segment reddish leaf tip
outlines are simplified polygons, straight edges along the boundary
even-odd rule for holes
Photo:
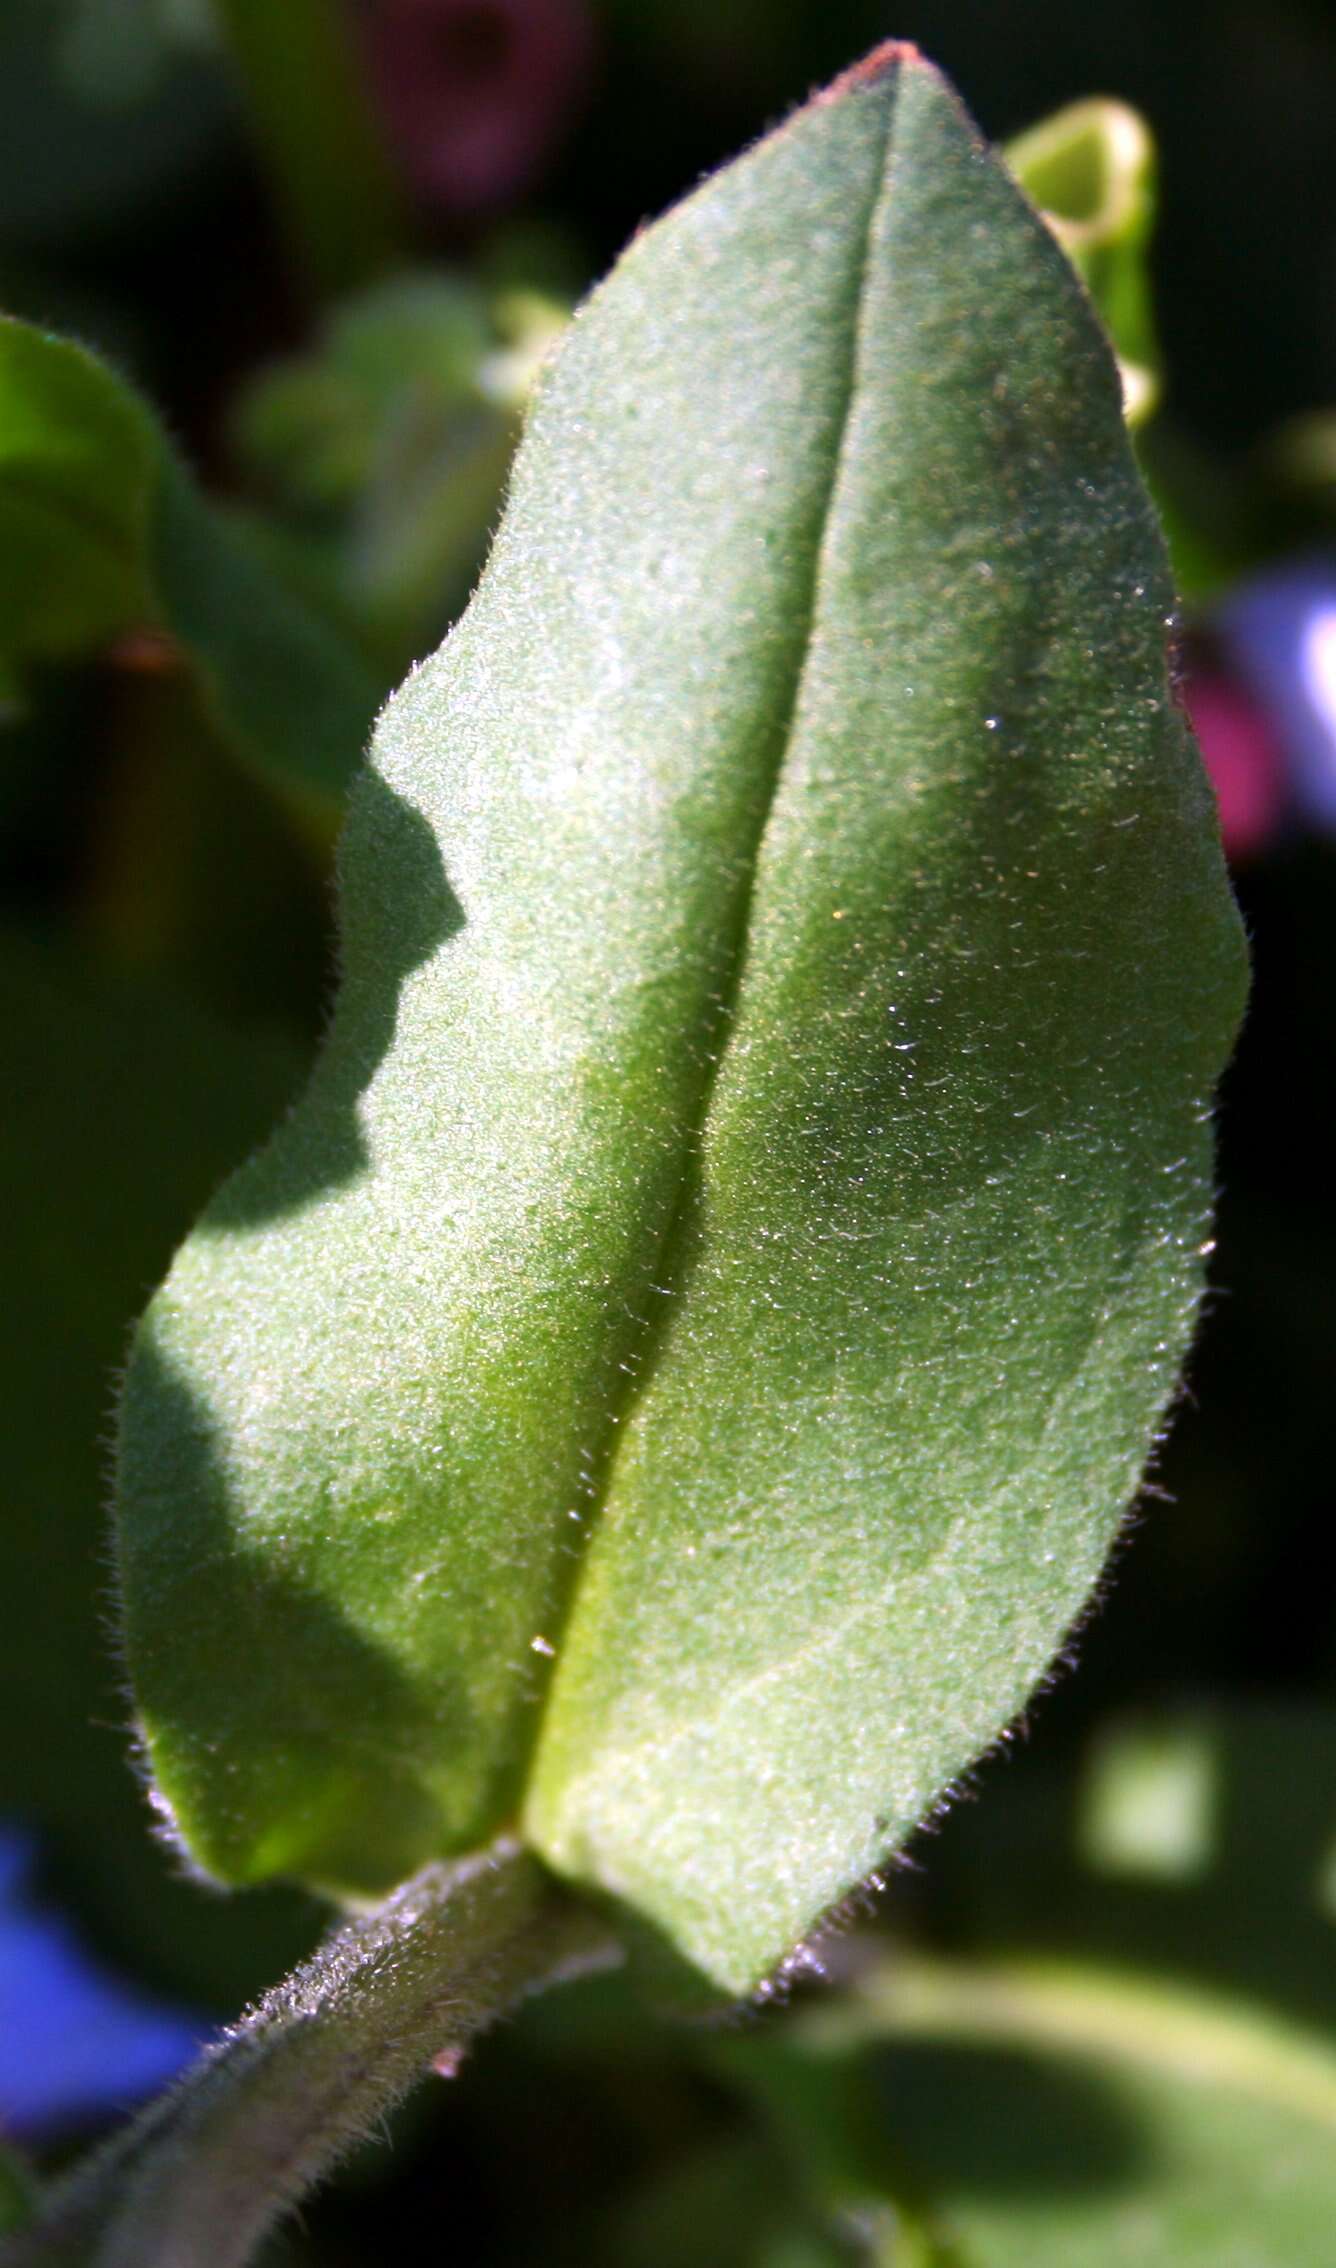
[[[818,105],[840,99],[848,94],[874,85],[904,67],[921,64],[922,56],[915,43],[905,40],[889,39],[880,44],[858,62],[842,73],[814,98]]]

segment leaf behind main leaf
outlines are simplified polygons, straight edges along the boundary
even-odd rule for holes
[[[0,314],[0,670],[18,679],[35,662],[93,654],[121,635],[151,627],[168,634],[195,676],[223,745],[241,764],[327,826],[338,819],[381,693],[374,671],[266,565],[241,524],[204,498],[146,403],[84,347]]]

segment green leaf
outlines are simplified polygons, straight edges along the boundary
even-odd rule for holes
[[[21,2226],[29,2219],[33,2200],[33,2186],[26,2168],[12,2152],[0,2142],[0,2236]]]
[[[355,19],[344,0],[287,0],[277,9],[267,0],[212,0],[213,13],[225,37],[246,97],[254,139],[266,168],[302,285],[318,294],[340,291],[402,263],[410,234],[405,195],[385,149],[383,124],[370,97]]]
[[[1275,2002],[1300,2022],[1336,2025],[1336,1710],[1276,1700],[1145,1712],[1100,1727],[1074,1786],[1034,1756],[1012,1777],[1006,1806],[960,1806],[934,1847],[933,1871],[954,1930],[973,1942],[1108,1962],[1124,1960],[1192,1982]]]
[[[1336,2076],[1332,1769],[1336,1716],[1275,1703],[1125,1720],[1101,1731],[1083,1772],[1078,1865],[1048,1767],[1027,1764],[1007,1805],[961,1806],[931,1853],[937,1904],[973,1941],[973,1957],[942,1963],[901,1947],[841,1953],[854,1989],[762,2037],[715,2046],[716,2068],[764,2111],[786,2156],[830,2208],[908,2199],[956,2268],[1013,2262],[1236,2262],[1253,2268],[1323,2259],[1332,2215]]]
[[[1153,138],[1144,119],[1128,105],[1105,97],[1071,104],[1009,143],[1005,155],[1018,181],[1041,210],[1088,287],[1118,355],[1128,423],[1137,428],[1150,418],[1158,403],[1161,385],[1160,356],[1154,326],[1148,257],[1155,216],[1156,160]]]
[[[1165,559],[1126,445],[1115,368],[1066,260],[931,68],[887,47],[641,237],[571,331],[540,393],[489,572],[461,626],[392,703],[353,801],[341,860],[344,980],[325,1054],[297,1114],[207,1214],[148,1313],[128,1376],[119,1454],[128,1654],[160,1787],[197,1859],[231,1882],[284,1874],[365,1891],[513,1820],[560,1873],[623,1901],[725,1989],[746,1989],[896,1844],[1023,1703],[1088,1597],[1171,1392],[1196,1303],[1210,1170],[1207,1100],[1239,1012],[1243,965],[1206,786],[1165,677]]]
[[[693,2154],[651,2186],[617,2201],[616,2207],[579,2232],[579,2249],[563,2256],[597,2264],[597,2268],[660,2268],[669,2260],[678,2268],[869,2268],[874,2256],[864,2247],[823,2224],[798,2195],[779,2152],[753,2136],[734,2137]],[[904,2268],[921,2268],[910,2258]]]
[[[122,628],[154,615],[145,558],[153,444],[146,413],[89,354],[8,317],[0,318],[0,648],[10,660],[58,657],[106,643]]]
[[[12,676],[36,661],[79,656],[147,627],[163,632],[182,650],[224,745],[257,776],[329,819],[337,814],[364,747],[381,690],[371,669],[288,587],[268,570],[241,527],[204,499],[143,402],[88,351],[16,320],[0,316],[0,673]]]
[[[979,2268],[1232,2268],[1326,2268],[1336,2202],[1336,2055],[1327,2041],[1253,2007],[1118,1971],[1053,1963],[939,1963],[903,1953],[881,1964],[843,2007],[833,2003],[779,2040],[725,2049],[721,2062],[759,2089],[794,2153],[816,2147],[829,2190],[851,2204],[909,2187],[928,2207],[948,2260]],[[881,2143],[851,2156],[842,2124],[852,2085],[862,2098],[862,2131]]]
[[[311,352],[262,371],[235,404],[230,424],[233,447],[248,477],[333,577],[350,618],[371,632],[377,650],[399,670],[437,641],[465,603],[482,565],[532,380],[569,311],[538,292],[502,291],[490,296],[466,278],[417,270],[340,303]]]

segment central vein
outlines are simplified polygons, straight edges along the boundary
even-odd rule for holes
[[[778,700],[767,791],[759,801],[745,857],[739,860],[736,899],[721,927],[723,968],[702,1036],[704,1070],[691,1118],[680,1134],[678,1184],[646,1275],[649,1314],[640,1324],[638,1338],[614,1350],[606,1423],[599,1453],[592,1466],[584,1531],[585,1544],[611,1497],[620,1451],[632,1414],[648,1388],[664,1336],[695,1208],[701,1150],[722,1065],[729,1046],[745,973],[762,852],[802,710],[816,626],[821,618],[827,544],[842,483],[851,418],[862,380],[865,354],[864,321],[868,266],[891,185],[894,108],[887,106],[876,188],[870,200],[855,277],[842,386],[832,426],[830,474],[812,521],[794,548],[808,580],[787,684]],[[550,1618],[555,1632],[565,1626],[579,1581],[578,1568],[568,1583],[559,1613]]]

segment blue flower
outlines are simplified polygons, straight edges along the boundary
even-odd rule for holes
[[[194,2054],[207,2027],[147,1996],[101,1967],[85,1952],[69,1922],[33,1899],[29,1886],[36,1846],[26,1832],[0,1827],[0,2130],[29,2141],[93,2124],[123,2111],[170,2080]]]

